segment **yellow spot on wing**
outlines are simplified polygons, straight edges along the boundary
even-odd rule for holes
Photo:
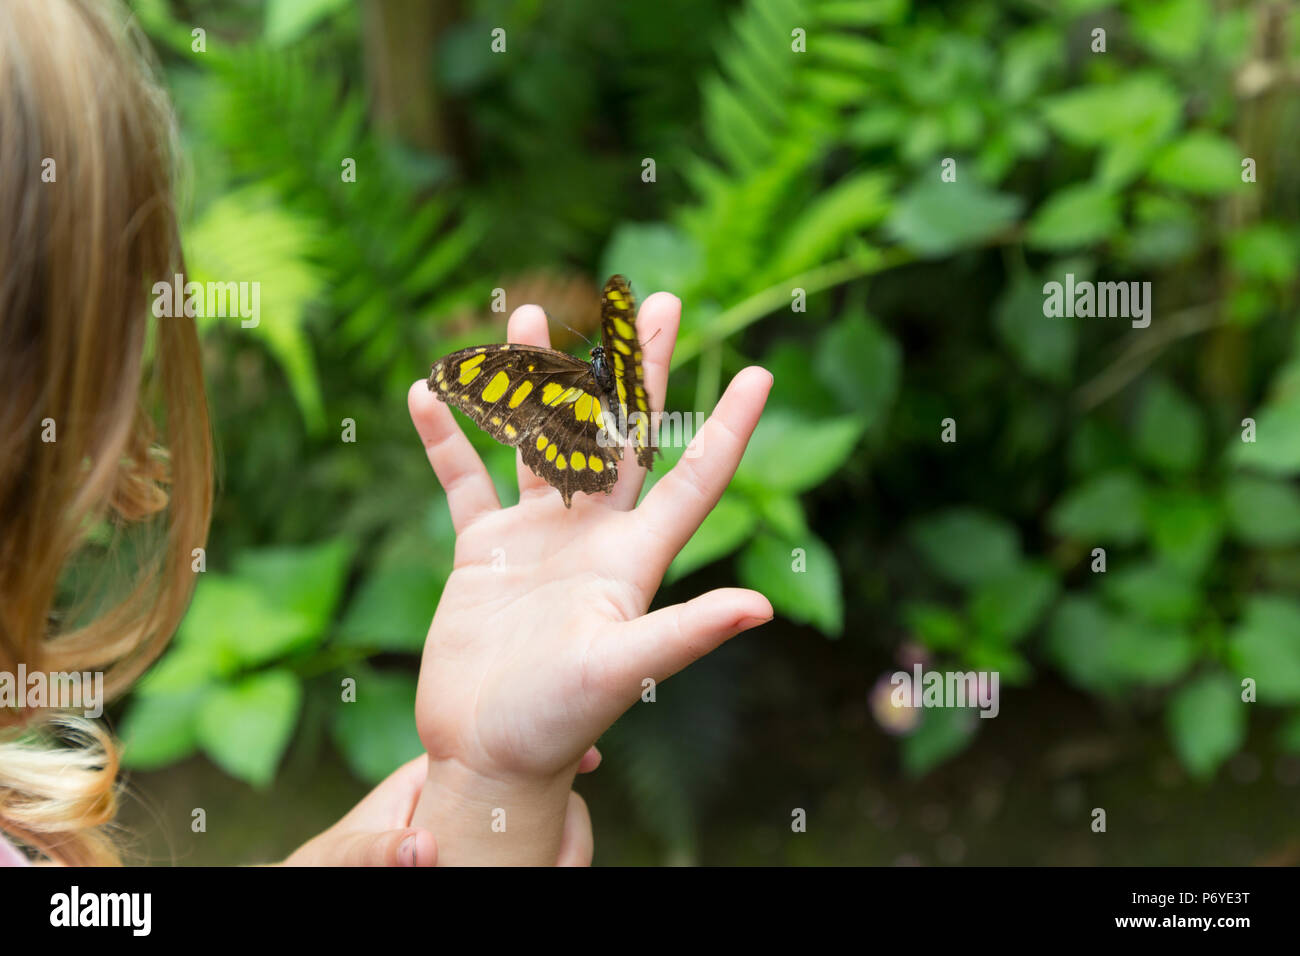
[[[541,451],[545,449],[548,443],[546,436],[539,434],[537,438],[536,445],[537,450]]]
[[[510,381],[508,375],[503,371],[499,371],[485,389],[482,396],[484,401],[490,403],[495,402],[503,396],[509,386]]]
[[[592,471],[596,473],[602,472],[604,468],[603,462],[599,458],[593,457],[589,460],[589,465]]]
[[[629,355],[632,353],[632,349],[624,339],[614,339],[614,345],[617,350],[625,355]]]
[[[460,364],[459,381],[462,385],[469,384],[479,373],[479,367],[485,358],[481,353],[471,358],[464,361]]]
[[[570,460],[573,470],[580,471],[586,469],[587,461],[583,453],[574,451],[570,456]]]
[[[526,380],[515,389],[508,403],[510,408],[516,408],[527,396],[533,389],[533,385],[531,381]]]
[[[577,401],[574,407],[575,418],[580,421],[587,421],[592,419],[592,413],[593,399],[591,395],[587,394],[583,394]]]
[[[626,321],[616,316],[612,320],[618,335],[626,339],[635,339],[635,334],[633,327]]]
[[[546,457],[549,462],[555,459],[558,449],[555,444],[550,444],[546,450]]]
[[[564,387],[556,383],[548,383],[543,387],[542,398],[542,402],[547,405],[556,405],[564,391]]]
[[[565,470],[567,466],[565,454],[558,454],[555,459],[555,465],[558,470]]]
[[[508,438],[515,439],[518,435],[517,429],[508,424],[504,426],[504,431]]]

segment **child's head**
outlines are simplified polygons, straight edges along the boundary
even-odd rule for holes
[[[3,0],[0,11],[0,671],[102,672],[108,697],[128,686],[156,657],[182,616],[193,587],[192,550],[204,546],[211,503],[211,452],[195,325],[186,317],[152,319],[147,295],[153,283],[183,269],[172,192],[172,120],[165,98],[150,76],[143,47],[119,7],[104,0]],[[86,829],[112,818],[115,755],[105,736],[86,721],[69,721],[77,746],[52,752],[32,735],[50,714],[0,709],[0,829],[69,862],[101,860],[112,850]],[[134,538],[127,578],[104,593],[98,576],[66,573],[92,529],[119,531],[131,524],[150,533]]]

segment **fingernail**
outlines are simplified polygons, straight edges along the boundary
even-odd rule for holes
[[[416,845],[417,839],[415,835],[411,835],[404,839],[399,848],[399,861],[401,866],[416,866]]]

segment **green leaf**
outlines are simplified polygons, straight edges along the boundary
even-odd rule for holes
[[[1300,474],[1300,394],[1288,394],[1266,405],[1258,414],[1250,416],[1255,419],[1255,441],[1232,440],[1229,455],[1233,463],[1278,476]]]
[[[955,650],[966,641],[968,634],[967,624],[961,616],[948,607],[928,602],[909,602],[904,605],[902,615],[906,626],[915,637],[928,648],[935,651]]]
[[[1143,529],[1143,505],[1145,494],[1141,479],[1134,473],[1118,469],[1095,477],[1069,491],[1051,512],[1050,526],[1058,534],[1088,543],[1095,542],[1102,543],[1111,542],[1122,545],[1132,544],[1141,537]]]
[[[192,754],[197,747],[196,718],[203,695],[202,690],[193,690],[186,693],[135,695],[121,723],[120,734],[123,744],[122,762],[127,768],[147,770],[171,764]]]
[[[918,778],[964,750],[972,742],[980,721],[971,708],[928,708],[923,711],[918,728],[901,741],[903,768],[910,777]]]
[[[287,45],[298,40],[310,31],[319,22],[350,6],[350,0],[268,0],[266,7],[265,24],[265,41],[272,46]]]
[[[1238,676],[1255,679],[1259,702],[1289,704],[1300,702],[1300,636],[1300,605],[1290,599],[1277,596],[1257,595],[1249,599],[1241,620],[1231,634],[1229,642],[1230,656]]]
[[[995,515],[969,508],[957,508],[922,517],[910,529],[911,540],[940,575],[949,581],[960,585],[973,586],[1005,576],[1015,570],[1020,562],[1020,548],[1018,532],[1010,523]]]
[[[1072,682],[1089,691],[1106,696],[1114,695],[1128,685],[1162,685],[1178,678],[1191,666],[1195,658],[1195,646],[1189,637],[1179,629],[1151,624],[1134,617],[1113,614],[1092,597],[1069,596],[1060,603],[1048,631],[1045,646],[1049,655]]]
[[[326,293],[326,275],[313,259],[316,239],[324,230],[317,220],[287,210],[274,189],[262,183],[217,197],[185,233],[185,246],[190,280],[202,284],[248,282],[250,313],[252,289],[258,291],[258,317],[233,314],[241,310],[226,307],[227,316],[204,315],[197,320],[204,333],[218,327],[262,340],[284,372],[307,426],[316,434],[325,428],[324,407],[314,354],[306,329],[308,308]],[[245,328],[243,321],[258,323]]]
[[[1003,643],[1013,643],[1025,638],[1058,593],[1059,583],[1051,568],[1047,564],[1024,562],[1003,576],[985,581],[978,586],[971,597],[969,612],[979,634]]]
[[[301,689],[298,679],[286,670],[270,670],[250,676],[235,684],[212,688],[202,700],[197,717],[197,738],[205,753],[229,774],[256,787],[266,787],[274,777],[277,764],[292,735],[301,703]]]
[[[664,580],[672,582],[735,551],[751,536],[758,520],[752,505],[740,494],[728,492],[718,502],[670,565]]]
[[[1155,623],[1185,623],[1196,616],[1203,606],[1201,590],[1194,578],[1183,571],[1158,561],[1150,561],[1109,571],[1104,577],[1101,587],[1107,598],[1133,614]]]
[[[1139,457],[1150,465],[1169,472],[1181,472],[1193,469],[1203,457],[1206,443],[1204,423],[1196,406],[1179,391],[1166,381],[1157,380],[1148,385],[1144,393],[1135,424],[1135,446]]]
[[[413,565],[378,568],[364,580],[339,625],[337,641],[340,645],[370,648],[376,650],[418,653],[423,647],[431,621],[450,569],[438,562],[425,566]]]
[[[1195,662],[1196,648],[1189,635],[1179,628],[1152,624],[1130,616],[1117,616],[1112,621],[1111,628],[1103,640],[1107,655],[1107,666],[1114,681],[1153,686],[1165,685],[1183,675]]]
[[[444,502],[438,499],[427,509],[425,521],[403,521],[385,540],[369,574],[362,582],[338,626],[336,640],[339,645],[378,650],[417,653],[421,650],[445,582],[452,570],[455,544],[454,528]],[[513,472],[514,462],[511,458],[509,466]]]
[[[215,665],[228,657],[241,665],[251,666],[280,657],[319,638],[321,634],[297,611],[273,604],[260,582],[206,572],[200,578],[194,598],[178,632],[177,647],[204,646],[212,650],[203,660]]]
[[[1300,494],[1291,483],[1246,475],[1234,475],[1228,481],[1225,497],[1228,525],[1235,537],[1246,544],[1268,547],[1286,546],[1300,542]]]
[[[235,653],[218,639],[200,639],[187,643],[176,642],[144,676],[137,688],[137,695],[179,695],[202,688],[213,682],[232,675],[240,669],[240,662]]]
[[[843,602],[839,569],[834,555],[824,542],[812,534],[798,542],[787,542],[767,533],[759,533],[739,556],[739,575],[745,586],[767,595],[776,612],[797,622],[811,624],[829,636],[838,637],[843,627]]]
[[[234,560],[236,575],[228,578],[206,573],[180,631],[181,642],[212,643],[230,652],[243,666],[256,666],[317,643],[323,638],[342,589],[343,581],[353,550],[349,542],[338,540],[312,546],[272,548],[240,552]]]
[[[1121,224],[1119,198],[1111,189],[1092,183],[1083,183],[1065,187],[1048,198],[1035,213],[1027,226],[1026,239],[1030,246],[1050,250],[1063,250],[1100,242],[1117,230]]]
[[[860,416],[850,415],[824,420],[810,420],[779,409],[775,409],[761,419],[749,443],[735,478],[737,485],[794,493],[815,487],[836,472],[849,457],[864,431]]]
[[[1131,21],[1134,34],[1140,43],[1153,53],[1174,61],[1188,61],[1200,52],[1213,19],[1213,12],[1206,0],[1144,0],[1130,6]]]
[[[352,542],[341,538],[305,546],[265,548],[238,552],[233,561],[236,576],[257,582],[275,605],[297,615],[306,629],[314,634],[321,634],[329,624],[341,595],[354,550]]]
[[[1164,138],[1176,127],[1182,107],[1179,93],[1164,77],[1154,74],[1144,74],[1114,83],[1087,87],[1062,94],[1047,101],[1044,107],[1044,117],[1053,130],[1067,142],[1084,147],[1152,143]]]
[[[627,222],[619,225],[615,230],[603,256],[602,275],[620,273],[633,278],[636,282],[635,293],[642,299],[657,291],[668,291],[680,295],[685,290],[694,287],[701,263],[699,249],[691,238],[674,226],[663,223],[637,223]]]
[[[800,540],[808,533],[809,528],[802,505],[797,497],[778,493],[761,493],[752,496],[751,500],[766,527],[778,536],[790,540]]]
[[[934,175],[912,187],[899,198],[888,224],[889,232],[903,244],[926,256],[941,257],[959,249],[977,246],[1000,233],[1014,222],[1022,206],[1020,198],[991,191],[969,176],[958,178],[956,182],[946,183]]]
[[[1146,519],[1156,551],[1169,565],[1192,575],[1200,575],[1214,557],[1222,537],[1222,515],[1217,502],[1205,496],[1185,491],[1154,491],[1147,496]]]
[[[1233,269],[1242,276],[1281,285],[1291,282],[1296,275],[1300,250],[1292,233],[1279,224],[1272,222],[1252,223],[1229,237],[1227,245]]]
[[[415,718],[416,676],[406,673],[393,673],[361,668],[355,675],[357,696],[354,702],[338,702],[336,714],[331,726],[332,737],[352,772],[368,783],[378,783],[399,767],[422,752],[422,744],[416,731]]]
[[[821,377],[814,367],[814,354],[805,341],[785,340],[776,343],[763,354],[761,363],[773,376],[775,381],[798,384],[797,388],[782,388],[769,402],[768,413],[779,410],[795,414],[808,420],[826,419],[852,410],[851,404]]]
[[[1028,684],[1033,675],[1033,668],[1022,654],[1011,646],[989,643],[975,643],[966,649],[964,659],[965,666],[978,672],[997,673],[999,681],[1006,685],[1024,686]]]
[[[1040,281],[1029,273],[1021,273],[1009,284],[995,307],[994,320],[1000,338],[1028,374],[1059,386],[1069,382],[1076,351],[1076,325],[1073,319],[1065,317],[1050,318],[1044,315],[1044,300]]]
[[[833,390],[842,407],[859,415],[864,427],[869,430],[881,423],[895,399],[898,390],[902,360],[900,346],[880,325],[863,314],[850,314],[825,331],[819,338],[815,349],[814,366],[818,379]]]
[[[792,276],[822,263],[840,251],[846,239],[882,221],[891,207],[890,177],[874,170],[853,175],[821,191],[784,232],[782,244],[774,256],[771,272],[776,279]]]
[[[1021,560],[1021,542],[1012,524],[987,512],[959,507],[920,518],[911,528],[910,535],[912,541],[941,576],[955,584],[974,585],[997,579],[1015,570]]]
[[[1205,131],[1197,131],[1185,135],[1161,150],[1154,158],[1151,169],[1151,176],[1155,181],[1196,194],[1215,195],[1226,193],[1241,186],[1241,151],[1233,142],[1217,134]]]
[[[1026,231],[1026,238],[1030,246],[1054,251],[1090,245],[1108,237],[1119,228],[1119,196],[1107,187],[1090,182],[1082,182],[1058,191],[1049,196],[1034,214]]]
[[[1175,749],[1183,766],[1196,777],[1206,778],[1211,777],[1223,761],[1237,751],[1246,737],[1246,705],[1242,702],[1239,690],[1230,677],[1222,674],[1213,674],[1200,677],[1178,690],[1169,701],[1166,718]]]

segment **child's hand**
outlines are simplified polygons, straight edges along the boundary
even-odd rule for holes
[[[446,407],[420,381],[409,390],[410,412],[447,499],[457,534],[454,570],[446,585],[425,645],[416,708],[417,728],[431,759],[429,782],[415,818],[438,833],[443,861],[553,862],[570,784],[581,759],[596,738],[639,698],[646,678],[660,682],[736,634],[772,618],[769,601],[756,591],[722,588],[680,605],[646,613],[668,565],[722,495],[742,456],[773,381],[762,368],[747,368],[738,374],[695,439],[695,447],[635,507],[645,475],[628,448],[620,462],[618,483],[610,496],[577,494],[568,510],[556,491],[519,463],[520,503],[503,511],[485,467]],[[680,315],[680,301],[662,292],[644,302],[637,320],[648,394],[653,410],[661,411]],[[548,346],[546,315],[536,306],[524,306],[509,319],[509,342]],[[468,835],[462,843],[447,813],[457,813]],[[493,831],[493,812],[504,809],[506,833]]]

